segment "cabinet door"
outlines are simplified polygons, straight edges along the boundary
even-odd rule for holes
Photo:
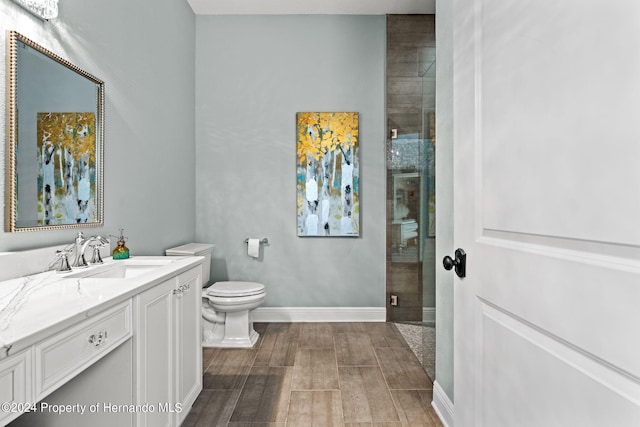
[[[168,406],[172,408],[176,400],[174,394],[175,386],[174,353],[173,349],[174,337],[174,313],[176,278],[173,278],[140,294],[136,299],[137,319],[136,360],[137,405],[148,405],[149,410],[137,410],[137,426],[146,427],[173,426],[173,413],[167,410]]]
[[[181,402],[181,410],[176,413],[177,417],[176,425],[180,425],[188,413],[196,398],[202,389],[202,359],[201,336],[201,310],[202,274],[200,268],[195,268],[183,274],[178,277],[179,298],[176,298],[176,313],[177,319],[176,324],[176,343],[175,347],[177,368],[176,389],[177,397],[176,402]]]
[[[21,353],[14,355],[0,362],[0,402],[6,405],[0,413],[0,426],[21,415],[22,411],[27,409],[26,404],[33,403],[31,383],[31,348]]]

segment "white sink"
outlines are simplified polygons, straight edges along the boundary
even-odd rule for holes
[[[87,269],[77,270],[64,276],[66,278],[122,278],[126,279],[133,278],[152,271],[169,264],[173,262],[176,258],[164,257],[153,258],[149,257],[148,258],[132,259],[111,262],[101,265],[88,267]]]
[[[117,265],[110,265],[106,267],[73,273],[64,277],[77,278],[131,278],[148,272],[154,269],[154,267],[150,266],[130,265],[121,264]]]

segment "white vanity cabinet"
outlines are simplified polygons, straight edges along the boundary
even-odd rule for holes
[[[175,350],[175,355],[177,367],[176,385],[177,401],[181,403],[181,411],[177,413],[177,419],[175,425],[179,426],[186,417],[189,411],[202,389],[202,329],[201,325],[202,313],[202,270],[197,268],[178,276],[178,288],[181,293],[177,300],[176,314],[178,321],[176,325],[177,330]]]
[[[131,304],[129,300],[88,319],[41,342],[34,345],[34,367],[35,401],[39,401],[63,385],[127,340],[132,336],[131,317]]]
[[[0,412],[0,426],[16,418],[11,426],[43,426],[52,427],[76,425],[80,422],[97,427],[110,425],[131,426],[126,414],[110,414],[100,410],[80,414],[80,408],[96,402],[92,397],[102,396],[106,402],[123,397],[133,384],[130,378],[121,378],[104,367],[111,363],[107,361],[118,349],[132,337],[132,308],[129,299],[79,322],[34,344],[25,350],[0,362],[1,402],[4,406]],[[53,405],[66,405],[77,405],[72,410],[63,414],[49,412]],[[126,352],[113,359],[122,363],[127,360]],[[81,389],[78,385],[89,386],[92,390]],[[100,393],[93,390],[96,385],[100,385]],[[127,359],[131,360],[131,350]]]
[[[0,361],[0,401],[4,407],[0,411],[0,425],[4,425],[8,422],[16,418],[22,413],[25,402],[32,402],[31,379],[31,359],[32,351],[30,348],[7,359]]]
[[[136,376],[136,405],[148,405],[136,412],[136,426],[141,427],[179,426],[186,416],[189,410],[202,388],[202,361],[200,328],[201,308],[201,286],[202,268],[198,266],[141,293],[135,299],[136,335],[134,336]]]
[[[108,260],[103,264],[60,276],[52,271],[0,281],[0,299],[4,307],[0,316],[4,329],[0,330],[0,404],[0,427],[11,423],[12,427],[122,426],[177,427],[183,422],[202,387],[201,313],[202,257],[138,256],[125,261]],[[58,414],[50,408],[69,408]]]

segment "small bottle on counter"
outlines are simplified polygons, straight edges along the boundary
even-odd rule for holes
[[[120,229],[120,235],[118,238],[117,245],[114,249],[112,254],[114,260],[128,259],[130,255],[129,250],[125,245],[125,241],[128,239],[124,237],[123,232],[124,229]]]

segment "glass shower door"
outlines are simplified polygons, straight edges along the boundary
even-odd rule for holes
[[[387,104],[386,111],[388,136],[386,149],[387,189],[387,321],[395,322],[404,330],[410,330],[415,339],[412,345],[431,379],[435,379],[435,240],[435,15],[387,15]]]

